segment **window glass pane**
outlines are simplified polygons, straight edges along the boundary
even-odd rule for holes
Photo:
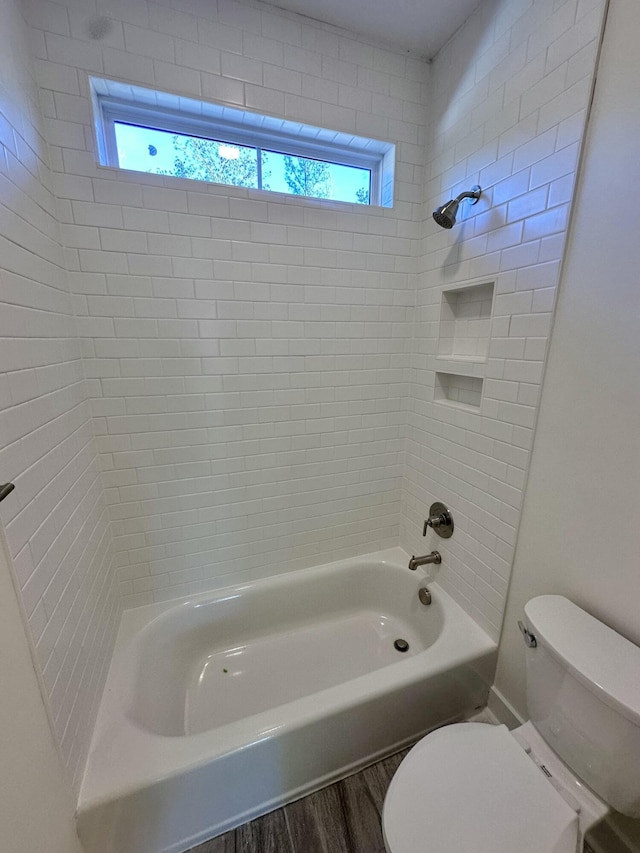
[[[336,164],[320,160],[300,157],[262,150],[262,163],[263,188],[290,194],[364,204],[370,204],[370,193],[371,173],[369,169]]]
[[[258,173],[257,150],[253,148],[118,122],[114,122],[114,126],[119,166],[125,169],[245,187],[258,188]]]

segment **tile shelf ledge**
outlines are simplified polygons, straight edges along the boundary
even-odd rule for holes
[[[453,355],[437,355],[436,360],[442,363],[453,362],[465,364],[486,364],[488,360],[488,356],[475,356]]]
[[[456,401],[442,398],[434,400],[435,404],[441,405],[458,410],[475,414],[479,413],[481,409],[480,405],[475,405],[463,403]]]

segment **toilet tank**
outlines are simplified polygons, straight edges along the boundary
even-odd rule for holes
[[[529,630],[536,636],[537,646],[526,651],[527,699],[529,718],[549,745],[579,777],[613,808],[631,817],[640,818],[640,648],[562,596],[546,595],[531,599],[524,608]]]

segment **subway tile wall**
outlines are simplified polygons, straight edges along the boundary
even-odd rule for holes
[[[104,680],[119,613],[119,596],[110,554],[109,519],[101,485],[94,438],[58,224],[46,142],[41,132],[37,88],[32,76],[26,27],[18,1],[4,0],[0,6],[0,354],[0,479],[14,481],[17,489],[0,505],[0,513],[25,613],[49,697],[50,713],[70,778],[78,782]]]
[[[387,547],[398,542],[414,288],[423,196],[429,65],[263,4],[230,0],[163,2],[100,0],[95,4],[34,0],[28,7],[72,289],[111,518],[122,595],[129,606]],[[397,145],[396,196],[393,210],[320,202],[97,167],[87,82],[88,72],[191,96],[208,98],[334,129],[393,140]],[[89,26],[97,14],[110,18],[111,29],[103,39],[91,39]]]
[[[437,56],[432,68],[433,98],[430,104],[423,236],[420,251],[402,514],[402,540],[408,550],[420,553],[438,545],[444,555],[437,579],[495,639],[499,637],[533,436],[540,384],[566,235],[569,211],[592,86],[605,7],[604,0],[486,0]],[[456,285],[496,285],[487,361],[443,356],[451,346],[439,325],[443,291]],[[483,196],[476,206],[461,205],[458,225],[451,231],[441,230],[430,217],[435,207],[475,184],[483,186]],[[471,376],[483,395],[478,412],[452,405],[435,374]],[[429,503],[436,498],[450,505],[457,529],[452,540],[421,539],[422,526]]]

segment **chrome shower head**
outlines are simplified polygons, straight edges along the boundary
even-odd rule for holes
[[[437,224],[446,229],[452,228],[455,223],[460,201],[466,198],[471,199],[471,204],[476,204],[481,194],[481,188],[475,185],[470,192],[463,192],[443,205],[437,208],[433,213],[433,217]]]

